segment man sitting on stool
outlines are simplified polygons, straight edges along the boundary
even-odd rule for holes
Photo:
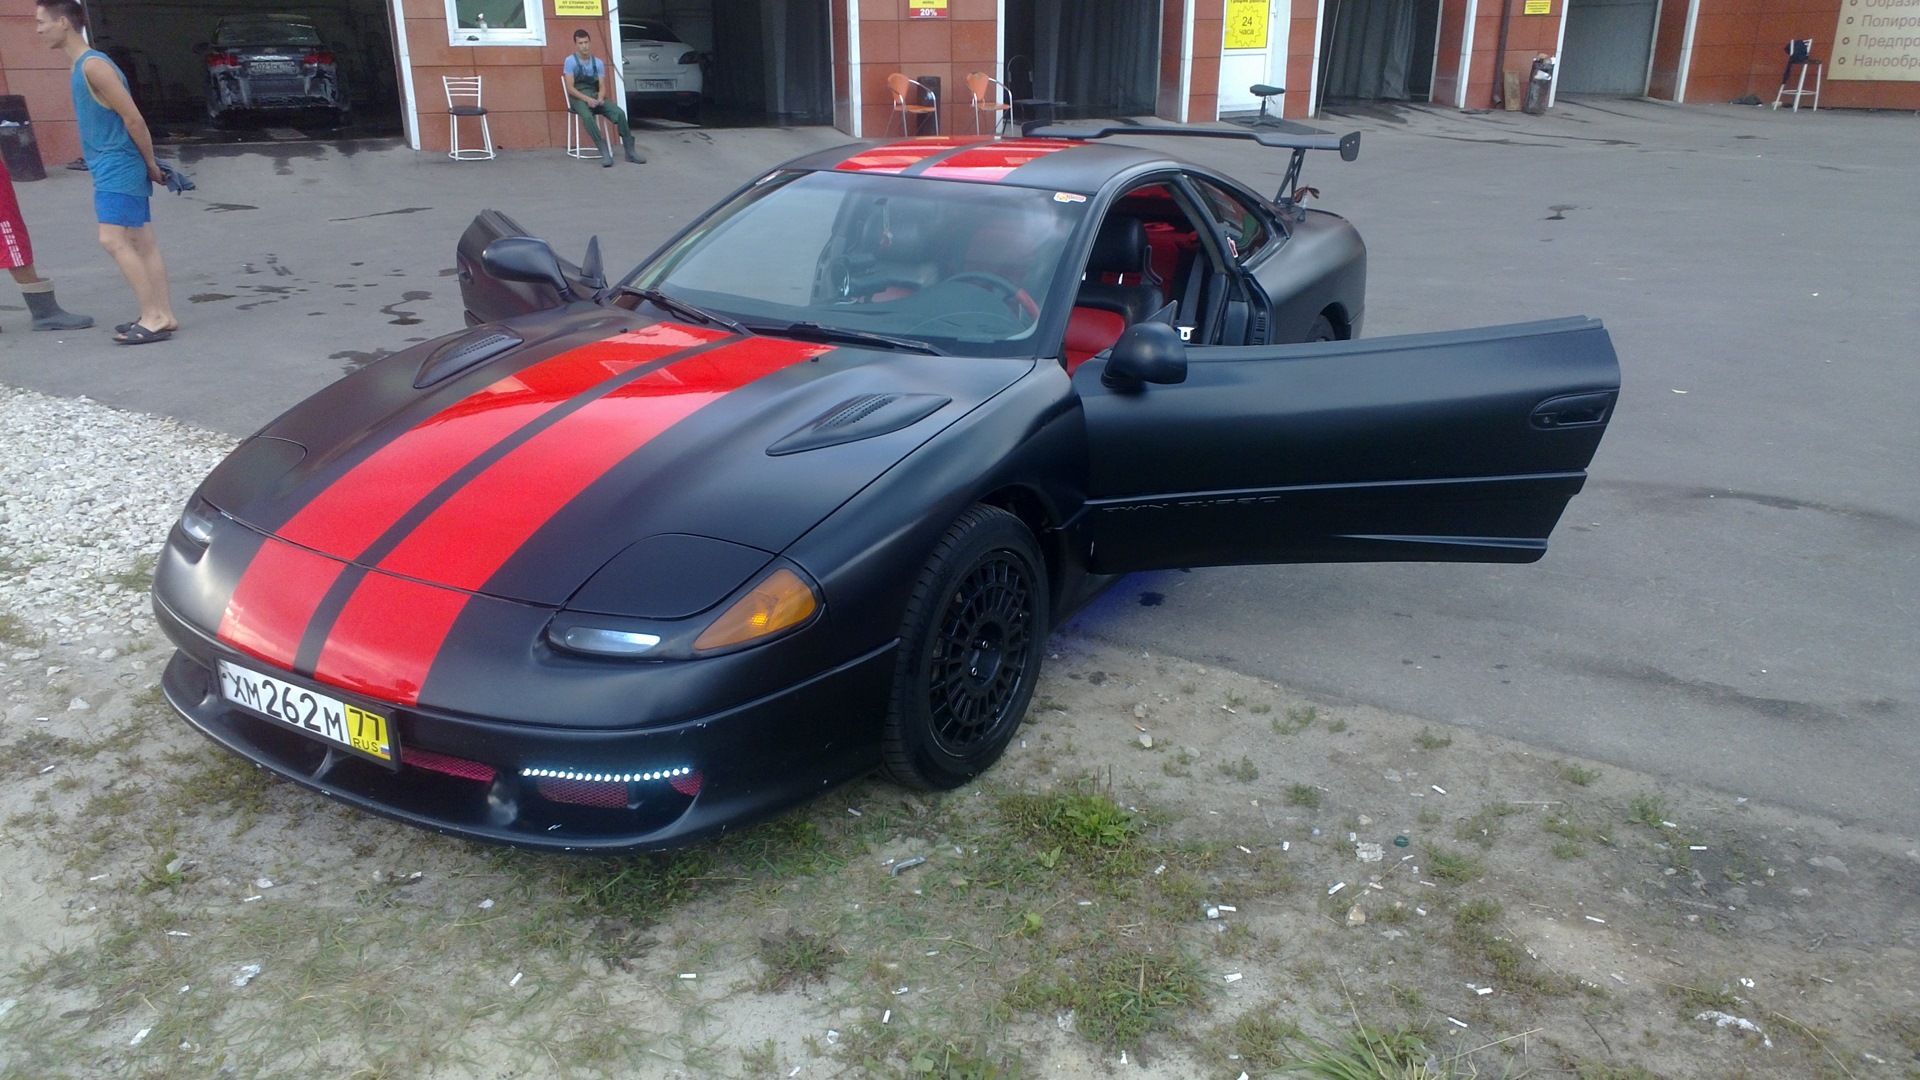
[[[612,167],[615,162],[595,117],[601,115],[612,121],[621,136],[627,161],[637,164],[645,162],[645,157],[637,152],[627,116],[621,108],[602,97],[602,87],[606,72],[606,63],[591,54],[590,33],[585,28],[574,31],[574,52],[565,59],[563,69],[568,79],[567,88],[570,106],[600,152],[604,167]]]

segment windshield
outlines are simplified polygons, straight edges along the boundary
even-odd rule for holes
[[[660,24],[621,24],[621,34],[623,42],[640,42],[649,41],[661,43],[684,43],[671,30]]]
[[[257,44],[274,44],[315,46],[322,43],[313,26],[273,19],[249,19],[237,21],[224,22],[216,28],[213,45],[223,47]]]
[[[1085,202],[1055,200],[1053,192],[1020,187],[826,171],[772,174],[627,278],[628,288],[656,290],[759,330],[775,332],[804,322],[828,330],[906,338],[957,355],[1034,356],[1036,323],[1048,300],[1068,237],[1084,212]]]

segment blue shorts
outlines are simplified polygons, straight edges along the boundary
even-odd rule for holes
[[[142,227],[150,221],[150,197],[112,192],[96,191],[94,196],[97,218],[101,224],[135,228]]]

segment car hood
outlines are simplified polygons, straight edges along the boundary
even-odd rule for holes
[[[772,557],[941,430],[1031,370],[1033,361],[946,357],[825,345],[766,336],[748,337],[595,309],[488,325],[384,359],[297,406],[235,452],[202,486],[202,497],[248,527],[304,549],[390,575],[521,602],[561,606],[596,572],[633,544],[662,536],[703,538]]]

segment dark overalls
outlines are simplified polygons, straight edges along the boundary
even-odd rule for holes
[[[594,117],[596,113],[607,118],[615,125],[621,138],[627,160],[634,163],[643,163],[646,159],[637,153],[628,119],[624,111],[605,98],[598,106],[589,106],[586,102],[569,95],[569,104],[601,154],[604,164],[611,166],[614,160]],[[601,77],[606,65],[598,58],[593,58],[591,68],[580,63],[577,56],[569,56],[568,61],[572,83],[577,91],[591,97],[600,97]]]

